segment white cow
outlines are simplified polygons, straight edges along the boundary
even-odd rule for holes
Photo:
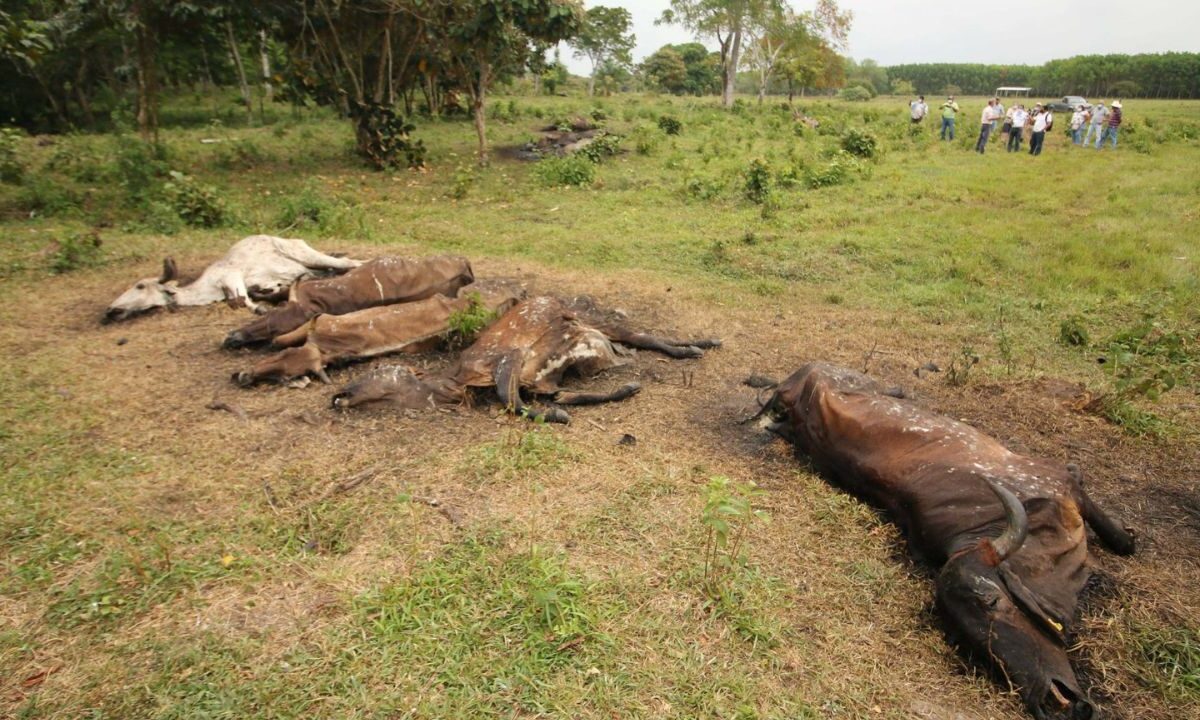
[[[283,298],[297,279],[314,271],[328,270],[340,272],[359,266],[361,261],[330,256],[315,250],[302,240],[255,234],[240,240],[220,259],[208,266],[197,280],[181,287],[177,281],[178,272],[173,259],[165,258],[162,277],[142,279],[116,299],[108,308],[104,317],[105,322],[123,320],[159,307],[197,306],[222,301],[246,305],[259,314],[266,309],[255,301]]]

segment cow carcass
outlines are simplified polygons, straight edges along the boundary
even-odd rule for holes
[[[940,569],[936,582],[936,600],[950,639],[1015,683],[1032,714],[1040,718],[1061,716],[1079,719],[1093,718],[1095,706],[1080,688],[1065,649],[1079,594],[1090,574],[1085,521],[1108,548],[1122,556],[1134,552],[1134,536],[1099,509],[1082,488],[1082,472],[1072,464],[1015,454],[981,431],[898,398],[861,373],[816,362],[802,368],[782,383],[762,410],[778,422],[770,428],[790,440],[835,484],[882,510],[904,531],[914,555]]]
[[[178,271],[173,258],[165,259],[161,277],[141,279],[118,297],[107,309],[102,321],[109,322],[123,320],[162,307],[200,306],[221,301],[245,305],[258,312],[264,309],[256,302],[281,300],[297,280],[312,273],[345,271],[361,265],[360,261],[328,255],[315,250],[302,240],[262,235],[245,237],[232,246],[222,258],[208,266],[194,282],[182,286],[177,283]]]
[[[484,280],[462,287],[454,298],[439,295],[413,302],[370,308],[342,315],[319,315],[292,332],[275,338],[274,343],[285,349],[255,364],[251,370],[235,373],[232,379],[238,386],[247,387],[261,381],[285,382],[311,374],[326,383],[331,382],[326,372],[328,366],[395,353],[417,353],[434,349],[444,341],[451,330],[451,322],[455,315],[478,309],[498,317],[524,297],[524,289],[512,282]]]
[[[415,409],[463,403],[469,389],[494,387],[508,411],[545,422],[569,422],[569,414],[557,407],[539,411],[525,405],[522,394],[551,397],[559,405],[580,405],[610,402],[627,398],[640,391],[640,384],[630,383],[608,393],[586,393],[563,391],[559,385],[568,370],[588,376],[626,362],[627,346],[661,352],[676,358],[698,358],[705,349],[721,345],[716,339],[680,340],[664,338],[633,330],[621,317],[598,307],[589,297],[578,297],[569,301],[542,295],[517,304],[477,338],[446,374],[428,375],[404,366],[384,367],[345,387],[332,398],[334,408],[350,408],[368,403],[385,402],[399,407]]]
[[[453,298],[460,288],[475,281],[469,260],[459,256],[438,256],[420,259],[389,257],[374,259],[341,276],[299,283],[292,288],[287,302],[256,320],[228,334],[223,344],[227,350],[269,341],[278,336],[292,332],[317,315],[341,315],[368,308],[425,299],[440,294]]]

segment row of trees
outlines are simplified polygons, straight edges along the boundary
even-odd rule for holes
[[[1088,55],[1050,61],[1041,66],[968,64],[913,64],[890,66],[872,85],[876,92],[914,92],[930,94],[940,93],[949,88],[957,88],[964,94],[988,94],[1001,85],[1027,86],[1046,96],[1081,94],[1088,96],[1117,95],[1125,97],[1200,98],[1200,53],[1169,52],[1158,54],[1120,55]],[[900,82],[908,83],[902,88],[896,87]]]

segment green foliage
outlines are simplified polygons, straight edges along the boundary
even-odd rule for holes
[[[113,141],[113,150],[116,161],[116,177],[125,194],[127,204],[136,205],[145,202],[149,195],[158,188],[159,179],[167,175],[169,154],[165,145],[150,143],[129,135],[117,134]]]
[[[688,176],[684,182],[684,193],[687,197],[698,200],[709,200],[720,196],[725,191],[725,183],[719,179],[711,177],[693,174]]]
[[[633,143],[635,152],[639,155],[644,156],[652,155],[657,149],[663,137],[659,131],[648,125],[640,124],[633,129],[629,136]]]
[[[724,476],[713,476],[705,488],[705,503],[699,518],[705,532],[703,563],[703,590],[710,599],[717,600],[730,597],[733,590],[731,582],[746,565],[745,544],[748,532],[753,523],[769,519],[765,512],[754,507],[754,502],[764,494],[754,483],[737,483]]]
[[[581,154],[576,154],[560,158],[556,157],[543,159],[534,166],[533,173],[542,185],[549,187],[568,186],[583,186],[590,185],[595,181],[596,173],[596,164]]]
[[[672,115],[664,115],[659,116],[657,122],[658,126],[666,135],[677,135],[681,134],[683,126],[681,121],[676,117]]]
[[[1162,627],[1150,626],[1136,627],[1133,639],[1137,651],[1151,671],[1146,680],[1165,691],[1172,697],[1181,702],[1200,702],[1200,628],[1182,623],[1175,626]]]
[[[423,142],[410,137],[416,126],[407,121],[390,107],[375,102],[362,102],[352,105],[351,114],[356,124],[357,151],[377,169],[396,167],[420,167],[424,165],[426,152]]]
[[[508,432],[499,441],[482,444],[468,452],[464,471],[479,482],[495,481],[510,482],[526,479],[555,471],[568,461],[575,457],[575,453],[555,432],[543,426],[536,425]]]
[[[25,134],[18,129],[9,127],[1,127],[0,132],[0,182],[16,184],[20,182],[25,172],[25,163],[19,158],[18,149],[21,141]]]
[[[1059,332],[1059,342],[1065,346],[1078,347],[1083,347],[1089,344],[1090,338],[1082,317],[1078,316],[1073,316],[1062,321]]]
[[[851,173],[858,167],[852,158],[838,153],[827,163],[818,167],[810,167],[805,170],[805,179],[808,186],[813,189],[839,185],[850,181],[852,177]]]
[[[313,186],[307,185],[298,192],[285,194],[283,204],[274,226],[284,230],[290,230],[298,228],[313,228],[326,229],[334,213],[333,207]]]
[[[448,194],[453,198],[459,200],[465,199],[468,195],[472,186],[477,182],[477,176],[474,167],[469,165],[459,164],[455,169],[452,179],[452,187]]]
[[[469,305],[466,309],[452,313],[447,321],[452,336],[458,345],[466,345],[473,341],[480,332],[494,322],[498,316],[497,312],[488,308],[482,304],[482,296],[477,292],[472,292],[467,295]]]
[[[1123,398],[1144,397],[1154,402],[1164,393],[1174,388],[1179,382],[1191,380],[1200,368],[1200,339],[1194,333],[1188,334],[1167,328],[1159,321],[1147,319],[1132,328],[1118,333],[1108,340],[1105,368],[1114,378],[1117,395]]]
[[[620,144],[623,136],[601,131],[594,136],[591,142],[582,147],[577,154],[587,158],[594,163],[599,163],[606,159],[617,155],[620,151]]]
[[[980,361],[980,357],[970,346],[964,346],[950,361],[945,377],[948,384],[958,387],[965,386],[969,381],[973,369]]]
[[[836,96],[840,99],[848,101],[861,102],[869,101],[872,97],[871,92],[862,86],[854,86],[841,89]]]
[[[875,158],[878,154],[878,143],[875,136],[865,131],[852,128],[846,131],[842,136],[840,145],[845,152],[858,157],[868,159]]]
[[[26,176],[17,195],[17,205],[23,212],[33,216],[58,216],[68,214],[80,207],[84,199],[75,189],[44,174],[39,173]]]
[[[169,174],[171,179],[163,185],[164,198],[186,224],[196,227],[211,228],[220,226],[226,221],[228,213],[225,204],[214,187],[198,183],[195,179],[180,172],[172,170]]]
[[[101,250],[102,242],[98,234],[93,233],[73,234],[68,235],[58,242],[58,246],[50,258],[50,269],[53,274],[65,274],[79,269],[93,267],[103,264],[104,259]]]
[[[745,172],[744,193],[747,199],[757,204],[764,204],[768,202],[772,193],[772,172],[767,161],[761,158],[754,158]]]

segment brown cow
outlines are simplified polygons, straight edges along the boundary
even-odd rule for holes
[[[471,265],[467,259],[459,256],[440,256],[422,259],[387,257],[372,260],[338,277],[300,282],[292,288],[288,302],[254,321],[228,334],[223,347],[230,349],[265,342],[301,327],[306,321],[320,314],[339,315],[371,307],[421,300],[440,294],[453,297],[458,289],[474,281]]]
[[[842,489],[880,508],[904,531],[914,554],[940,569],[936,583],[936,599],[951,638],[1002,673],[1019,688],[1030,711],[1039,719],[1064,714],[1077,719],[1093,718],[1095,707],[1079,687],[1065,649],[1065,639],[1076,608],[1077,596],[1089,576],[1085,521],[1112,551],[1126,556],[1134,551],[1134,537],[1095,505],[1082,488],[1082,473],[1073,465],[1013,453],[977,429],[896,398],[862,373],[816,362],[802,368],[781,384],[763,410],[778,421],[770,428],[790,440]]]
[[[413,302],[370,308],[343,315],[319,315],[298,329],[275,338],[275,344],[288,348],[255,364],[251,371],[235,373],[232,379],[238,386],[247,387],[265,379],[282,382],[312,374],[325,383],[331,382],[325,367],[335,364],[393,353],[414,353],[427,351],[441,344],[449,333],[453,315],[469,310],[473,304],[497,315],[502,314],[524,297],[524,290],[513,282],[481,281],[461,288],[454,299],[439,295]]]
[[[347,386],[333,397],[333,407],[348,408],[370,402],[387,402],[407,409],[462,403],[469,388],[495,387],[501,400],[511,412],[550,422],[569,422],[569,415],[557,407],[542,412],[526,407],[521,397],[522,388],[535,395],[553,396],[556,403],[568,405],[594,404],[625,399],[640,391],[640,385],[632,382],[608,394],[577,393],[560,390],[559,384],[568,369],[587,376],[624,363],[625,345],[658,351],[677,358],[700,358],[704,349],[720,346],[719,340],[709,339],[682,341],[662,338],[631,330],[620,317],[597,308],[590,298],[582,297],[567,301],[545,295],[521,302],[480,335],[476,342],[463,352],[456,366],[444,375],[425,376],[403,366],[387,367]]]

